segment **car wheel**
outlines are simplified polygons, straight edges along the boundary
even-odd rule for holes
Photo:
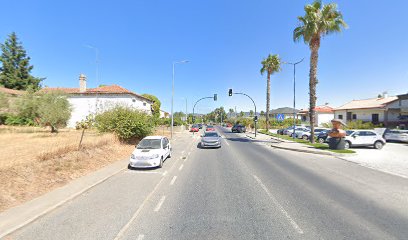
[[[170,149],[168,157],[169,158],[173,157],[172,156],[172,151]]]
[[[130,164],[128,164],[128,168],[129,170],[133,170],[133,169]]]
[[[163,155],[160,160],[160,163],[158,167],[161,168],[163,167]]]
[[[374,144],[374,148],[377,149],[382,149],[384,144],[380,141],[376,141]]]
[[[318,138],[318,142],[322,144],[323,143],[326,141],[322,138]]]
[[[308,136],[307,135],[303,135],[302,138],[304,140],[308,140]]]
[[[347,149],[349,149],[351,145],[352,144],[348,141],[346,141],[345,144],[344,148]]]

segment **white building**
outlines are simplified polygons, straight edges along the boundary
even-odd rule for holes
[[[335,117],[341,119],[348,121],[352,121],[361,120],[365,122],[371,122],[375,124],[381,123],[385,126],[397,124],[400,120],[401,110],[400,102],[396,96],[389,96],[391,97],[385,95],[384,97],[359,100],[354,100],[347,103],[335,109]]]
[[[331,121],[334,117],[334,109],[331,107],[327,105],[322,105],[324,106],[316,106],[315,109],[315,122],[316,126],[322,126],[322,124],[326,123],[330,123]],[[302,117],[302,121],[306,122],[310,122],[309,109],[302,109],[299,113]]]
[[[161,110],[160,111],[160,118],[170,118],[170,114],[168,112]]]
[[[151,114],[152,112],[151,108],[153,103],[150,99],[144,97],[117,85],[113,85],[87,89],[86,84],[86,78],[82,73],[79,79],[79,88],[45,88],[41,91],[49,92],[47,91],[60,91],[68,95],[68,100],[72,108],[71,117],[68,122],[67,126],[71,128],[75,127],[76,123],[86,118],[88,115],[101,113],[116,106],[123,106],[135,109]]]

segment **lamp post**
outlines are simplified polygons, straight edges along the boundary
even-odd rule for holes
[[[234,94],[245,95],[247,97],[253,102],[255,111],[254,123],[255,133],[255,139],[257,135],[257,123],[258,119],[257,118],[257,114],[256,105],[253,99],[248,95],[244,93],[237,93],[232,91],[232,89],[229,89],[229,96],[232,96]]]
[[[171,109],[171,139],[173,139],[173,134],[174,116],[173,112],[174,94],[174,88],[175,70],[175,64],[189,63],[188,62],[190,61],[186,60],[181,61],[173,62],[172,69],[172,92]]]
[[[304,58],[299,61],[294,63],[288,62],[283,62],[284,64],[288,64],[293,65],[294,69],[293,82],[293,114],[294,118],[293,123],[293,138],[297,137],[295,135],[296,117],[296,112],[295,108],[296,104],[296,100],[295,96],[296,90],[295,85],[296,87],[296,65],[300,63],[304,60]]]

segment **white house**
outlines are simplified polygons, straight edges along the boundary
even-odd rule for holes
[[[398,97],[394,96],[389,96],[385,95],[379,98],[374,98],[359,100],[354,100],[347,103],[335,109],[335,114],[336,118],[343,119],[349,121],[361,120],[365,122],[371,122],[375,124],[383,123],[384,126],[395,125],[400,121],[401,109],[399,105]],[[407,105],[408,108],[408,102]]]
[[[59,91],[67,94],[69,103],[70,103],[72,108],[71,117],[68,122],[67,126],[71,128],[75,127],[76,123],[86,118],[88,115],[101,113],[116,106],[124,106],[136,109],[151,114],[152,112],[152,106],[153,102],[149,99],[137,94],[118,85],[113,85],[87,89],[86,84],[86,79],[85,75],[81,74],[79,80],[79,88],[45,88],[41,91],[47,92],[52,91]]]
[[[325,123],[330,123],[331,121],[334,117],[334,109],[331,107],[327,105],[322,105],[324,106],[316,106],[315,109],[315,124],[318,126],[320,126]],[[309,111],[309,109],[302,109],[298,114],[302,116],[302,121],[305,121],[310,122]]]
[[[170,118],[170,114],[167,112],[163,110],[160,110],[160,118]]]

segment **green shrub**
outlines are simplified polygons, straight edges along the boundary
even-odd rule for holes
[[[346,129],[372,129],[378,127],[382,127],[382,124],[376,125],[370,122],[363,122],[362,120],[358,120],[356,121],[351,121],[347,122],[347,126]]]
[[[134,139],[140,139],[148,135],[152,132],[154,126],[154,122],[151,116],[148,115],[139,111],[123,107],[117,107],[96,116],[95,119],[95,124],[97,128],[100,132],[111,132],[115,133],[120,140],[125,141],[130,141]]]
[[[38,105],[37,112],[41,126],[51,126],[51,132],[57,132],[57,128],[66,126],[66,124],[69,119],[71,115],[71,108],[69,103],[66,97],[61,93],[55,92],[51,92],[53,93],[48,93],[40,95],[38,99]]]

